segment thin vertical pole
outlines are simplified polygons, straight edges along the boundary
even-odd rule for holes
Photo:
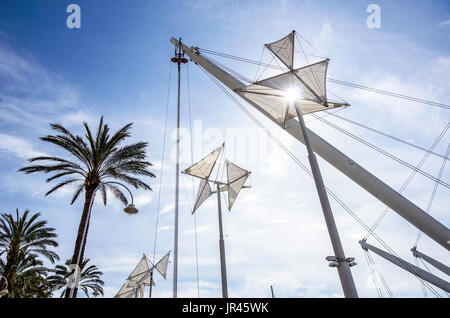
[[[173,288],[173,298],[177,298],[177,285],[178,263],[178,225],[179,203],[179,176],[180,172],[179,165],[180,139],[180,98],[181,64],[184,64],[188,62],[188,60],[184,58],[184,52],[182,51],[181,38],[179,40],[179,46],[176,48],[175,55],[171,60],[172,62],[177,63],[178,69],[178,84],[177,107],[177,129],[176,152],[176,173],[175,196],[175,209],[174,232],[174,265]]]
[[[176,151],[176,173],[175,196],[175,209],[174,232],[174,265],[173,288],[173,298],[177,298],[177,285],[178,263],[178,218],[179,210],[178,212],[179,194],[179,154],[180,132],[180,83],[181,65],[180,61],[181,53],[181,47],[178,48],[178,53],[176,53],[176,60],[178,68],[178,81],[177,104],[177,128]]]
[[[272,284],[270,287],[271,291],[272,298],[275,298]]]
[[[220,186],[217,182],[216,187],[217,185],[218,212],[219,226],[219,242],[220,252],[221,270],[222,288],[222,292],[223,298],[228,298],[227,279],[226,268],[225,251],[223,235],[222,215],[221,204],[220,190]]]
[[[180,132],[180,73],[181,65],[182,64],[178,63],[178,85],[177,108],[177,129],[176,152],[176,173],[175,196],[175,208],[174,241],[174,265],[173,288],[173,298],[177,298],[177,279],[178,257],[178,219],[179,187],[179,154]]]
[[[357,298],[358,294],[354,282],[350,269],[349,263],[347,262],[336,225],[323,181],[318,163],[309,139],[301,108],[297,103],[294,102],[305,143],[308,153],[308,157],[322,208],[335,256],[339,264],[338,268],[338,273],[344,294],[346,298]]]
[[[151,271],[150,274],[150,279],[149,294],[149,298],[152,298],[152,291],[153,275],[153,271]]]

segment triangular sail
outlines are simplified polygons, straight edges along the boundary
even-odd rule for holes
[[[169,261],[170,252],[169,252],[155,265],[155,267],[161,275],[166,279],[167,269]]]
[[[220,153],[223,147],[223,145],[216,149],[211,153],[209,155],[202,159],[198,162],[185,170],[184,169],[184,173],[197,177],[204,179],[208,179],[212,171]]]
[[[295,109],[287,99],[284,91],[254,84],[252,84],[242,89],[236,90],[236,93],[248,101],[258,106],[268,116],[274,119],[276,122],[284,127],[286,120],[297,117],[297,114]],[[303,115],[315,112],[348,105],[345,103],[339,103],[327,101],[327,107],[321,104],[313,101],[306,100],[302,98],[299,98],[293,101],[297,103],[301,106]]]
[[[244,185],[250,173],[248,170],[243,169],[232,163],[227,160],[226,162],[227,170],[228,195],[228,208],[230,211],[240,191]]]
[[[153,278],[153,271],[151,270],[149,270],[141,280],[140,280],[138,284],[141,285],[150,285],[155,286],[155,284]]]
[[[226,159],[227,177],[227,183],[229,184],[246,175],[250,172],[234,164],[227,160]]]
[[[194,206],[192,213],[193,214],[198,208],[212,193],[212,191],[208,181],[203,179],[200,182],[196,200]]]
[[[324,60],[317,63],[313,64],[275,76],[256,82],[255,84],[275,89],[286,92],[289,91],[295,91],[300,97],[302,99],[325,105],[327,101],[326,88],[326,74],[329,60]]]
[[[149,270],[150,269],[146,259],[145,255],[144,255],[139,262],[128,278],[129,281],[137,282],[141,280]]]
[[[115,296],[115,298],[134,298],[136,294],[135,290],[134,288],[129,286],[128,282],[127,280]]]
[[[290,33],[290,34],[279,40],[265,45],[279,60],[291,70],[292,70],[294,66],[293,62],[294,54],[294,49],[295,31]]]

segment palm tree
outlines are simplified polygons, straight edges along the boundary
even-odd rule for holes
[[[43,256],[53,263],[59,259],[58,255],[49,249],[49,247],[57,247],[58,243],[54,239],[56,235],[53,228],[46,227],[47,222],[43,220],[38,220],[40,213],[36,213],[29,218],[30,211],[26,210],[20,217],[18,209],[16,209],[15,219],[11,214],[2,213],[0,220],[0,257],[6,252],[6,262],[1,261],[0,272],[6,279],[8,284],[8,290],[10,294],[14,289],[17,277],[20,276],[25,264],[33,264],[33,266],[39,266],[43,263],[37,263],[37,256]]]
[[[94,295],[99,294],[103,295],[103,288],[104,282],[100,278],[103,273],[99,271],[96,265],[87,265],[90,260],[89,258],[85,258],[81,264],[80,269],[79,287],[85,294],[89,299],[89,289]],[[70,259],[65,262],[65,265],[57,265],[53,271],[55,274],[48,277],[48,281],[52,284],[53,290],[57,290],[67,286],[69,277],[73,273],[73,269],[71,269],[71,261]],[[66,291],[63,291],[59,297],[63,297]]]
[[[18,258],[20,259],[16,268],[16,274],[13,287],[8,289],[8,297],[15,298],[47,298],[52,296],[52,285],[46,278],[51,270],[43,266],[43,262],[35,257],[34,255],[29,254],[23,255],[23,254]],[[4,270],[5,264],[0,258],[0,272]]]
[[[86,132],[85,139],[74,135],[60,124],[51,124],[50,127],[60,134],[56,135],[49,135],[40,139],[57,146],[71,154],[74,160],[70,160],[58,157],[44,156],[29,159],[29,162],[47,162],[40,165],[31,165],[18,170],[28,174],[38,172],[55,173],[45,181],[49,182],[63,177],[66,179],[61,181],[45,194],[48,195],[64,186],[72,184],[78,184],[72,197],[71,204],[75,202],[81,193],[85,191],[85,199],[71,263],[81,265],[81,261],[84,257],[84,253],[86,242],[85,236],[83,241],[84,230],[86,229],[86,236],[89,226],[89,212],[97,189],[101,191],[103,202],[106,206],[107,200],[107,188],[127,206],[127,199],[120,189],[111,182],[115,180],[123,181],[137,189],[141,188],[151,191],[151,187],[138,178],[142,176],[155,177],[148,169],[153,165],[145,160],[147,143],[141,142],[119,147],[120,143],[129,136],[132,123],[128,124],[110,136],[108,125],[103,123],[103,117],[101,117],[98,128],[94,137],[86,121],[83,124]],[[70,288],[66,289],[66,297],[70,296]],[[76,297],[77,287],[72,294]]]

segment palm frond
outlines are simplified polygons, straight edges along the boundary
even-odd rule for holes
[[[47,196],[60,188],[64,186],[72,183],[78,181],[82,180],[80,179],[68,179],[58,184],[48,191],[45,195]]]

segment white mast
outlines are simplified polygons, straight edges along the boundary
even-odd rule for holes
[[[175,51],[175,56],[170,60],[174,63],[177,63],[178,67],[178,81],[177,104],[177,128],[176,151],[176,173],[175,196],[175,207],[174,230],[174,253],[173,294],[173,298],[177,298],[178,257],[178,223],[179,205],[178,207],[179,199],[179,171],[180,129],[180,82],[181,64],[184,64],[188,62],[184,57],[184,49],[180,46],[176,46]],[[181,43],[181,39],[180,37],[179,43]]]
[[[220,254],[221,268],[222,290],[222,294],[223,298],[228,298],[227,277],[226,268],[225,249],[223,235],[222,214],[221,201],[221,197],[220,185],[218,181],[216,184],[217,193],[218,209],[219,238],[219,244]]]
[[[299,105],[295,102],[295,107],[297,112],[301,129],[304,136],[305,143],[308,153],[308,157],[313,175],[319,197],[326,223],[335,256],[335,262],[338,264],[337,269],[343,291],[346,298],[357,298],[358,294],[355,285],[350,269],[350,263],[346,257],[344,251],[335,222],[325,187],[317,160],[310,142],[303,116],[302,111]]]
[[[306,128],[311,144],[315,152],[352,180],[385,204],[390,208],[431,238],[448,250],[450,250],[450,232],[448,228],[425,212],[392,188],[375,176],[313,132]],[[246,85],[199,54],[195,47],[188,47],[174,38],[170,38],[170,42],[176,46],[180,45],[185,53],[194,62],[199,65],[230,89],[234,91],[244,88]],[[297,120],[293,118],[287,120],[285,125],[279,125],[300,142],[305,143],[301,129]],[[272,120],[275,121],[269,114],[256,103],[245,97],[241,96],[247,102]]]
[[[413,254],[414,257],[417,257],[422,259],[444,273],[450,276],[450,267],[449,267],[446,265],[420,252],[415,248],[412,248],[411,250]]]
[[[370,250],[387,260],[403,269],[440,288],[447,292],[450,292],[450,283],[422,269],[410,263],[405,261],[398,257],[392,255],[378,248],[371,245],[364,241],[360,241],[359,243],[364,250]]]

